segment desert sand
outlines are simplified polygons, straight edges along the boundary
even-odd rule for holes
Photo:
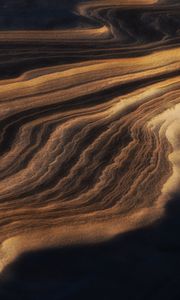
[[[180,245],[178,234],[178,204],[180,180],[180,23],[180,1],[133,0],[67,1],[13,1],[7,0],[2,3],[0,30],[0,232],[0,293],[2,300],[13,299],[136,299],[176,299],[180,293],[176,285],[180,260],[178,253]],[[104,279],[100,275],[101,271],[108,276]],[[168,262],[168,266],[164,272],[164,261]],[[139,260],[141,269],[135,270]],[[169,277],[174,267],[174,278]],[[142,279],[144,288],[139,287]],[[132,289],[127,291],[133,281]],[[165,249],[170,249],[168,256]],[[145,276],[145,269],[150,274]],[[156,286],[161,287],[157,293]]]

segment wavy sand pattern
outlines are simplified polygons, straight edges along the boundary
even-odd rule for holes
[[[172,193],[179,192],[180,178],[179,174],[180,96],[180,1],[132,0],[87,1],[69,1],[69,5],[63,1],[62,6],[76,18],[76,22],[67,22],[66,26],[57,22],[52,28],[37,26],[37,30],[24,26],[23,30],[16,25],[13,31],[4,26],[0,32],[0,129],[0,267],[1,271],[18,256],[26,251],[50,247],[83,243],[94,243],[103,241],[130,230],[147,226],[163,216],[165,206],[171,199]]]

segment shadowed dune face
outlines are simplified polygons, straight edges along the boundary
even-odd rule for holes
[[[0,294],[1,298],[11,300],[15,299],[22,300],[25,298],[28,300],[33,299],[55,300],[62,299],[92,299],[123,299],[132,300],[136,299],[157,300],[161,299],[170,300],[174,300],[179,299],[180,295],[179,284],[180,268],[180,258],[179,254],[180,242],[177,237],[179,232],[180,226],[179,215],[180,211],[179,200],[179,194],[175,194],[166,207],[165,215],[162,220],[157,222],[150,227],[130,232],[116,237],[107,242],[92,245],[57,248],[32,252],[20,256],[17,261],[6,268],[1,275],[0,290]]]
[[[147,226],[164,217],[165,205],[170,202],[174,193],[179,193],[180,178],[179,173],[180,100],[180,8],[179,1],[165,1],[145,0],[53,1],[2,1],[0,15],[0,139],[0,268],[2,272],[6,266],[23,253],[40,249],[88,243],[93,245],[111,239],[116,235]]]

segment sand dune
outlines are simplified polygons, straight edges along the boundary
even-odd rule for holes
[[[53,28],[44,27],[30,28],[25,22],[23,30],[19,30],[18,20],[12,32],[4,21],[0,28],[0,175],[0,271],[21,254],[28,251],[53,247],[106,241],[115,236],[129,231],[148,226],[164,216],[165,207],[174,193],[178,193],[179,189],[180,79],[180,6],[178,1],[132,0],[102,0],[100,1],[74,1],[68,5],[62,4],[63,9],[69,10],[77,19],[76,24],[69,22],[67,28],[57,20]],[[34,22],[38,24],[35,16]]]

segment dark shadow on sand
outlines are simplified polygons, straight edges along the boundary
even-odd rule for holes
[[[28,253],[22,256],[15,262],[7,267],[4,271],[1,277],[0,294],[0,299],[5,300],[35,300],[39,299],[46,300],[75,299],[79,300],[90,299],[105,299],[110,300],[116,299],[129,300],[133,299],[142,300],[155,300],[166,299],[171,300],[180,299],[180,196],[176,194],[166,207],[166,214],[163,219],[152,226],[121,235],[108,242],[92,246],[79,246],[68,248],[47,250]]]
[[[86,18],[73,12],[76,10],[76,5],[82,1],[80,0],[0,0],[0,30],[50,30],[55,29],[70,28],[78,26],[82,24],[84,26],[89,26],[93,25],[91,21]]]

